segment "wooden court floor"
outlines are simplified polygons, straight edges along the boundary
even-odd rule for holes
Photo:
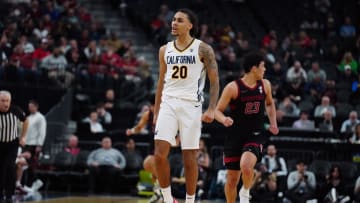
[[[67,197],[59,197],[40,200],[32,201],[21,201],[19,202],[28,203],[148,203],[149,198],[143,198],[127,196],[90,196],[86,197],[76,196],[71,196]],[[197,201],[196,203],[223,203],[226,201],[219,200],[215,201],[203,200],[201,201]],[[181,200],[178,200],[179,203],[183,203],[186,201],[179,199]]]

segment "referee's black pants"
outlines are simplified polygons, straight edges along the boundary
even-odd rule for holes
[[[2,198],[3,200],[4,195],[3,191],[5,190],[5,195],[6,199],[9,199],[14,195],[15,191],[16,169],[16,165],[15,163],[17,155],[19,145],[19,141],[20,140],[16,139],[10,142],[0,142],[0,202]]]

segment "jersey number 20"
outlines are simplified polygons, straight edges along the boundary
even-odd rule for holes
[[[177,79],[179,78],[184,79],[187,77],[187,66],[173,66],[173,69],[172,78]]]

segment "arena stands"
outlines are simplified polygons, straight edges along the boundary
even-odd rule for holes
[[[243,55],[253,50],[260,50],[266,57],[266,76],[273,84],[273,95],[278,105],[288,96],[300,111],[307,111],[315,126],[314,130],[293,129],[291,124],[299,118],[299,114],[289,116],[279,110],[277,115],[281,133],[275,137],[269,137],[269,141],[276,144],[280,155],[294,168],[297,159],[304,159],[319,177],[325,175],[317,171],[328,169],[331,163],[349,164],[347,182],[360,174],[358,144],[350,144],[349,137],[359,134],[353,130],[341,132],[341,126],[352,110],[360,113],[359,65],[360,61],[359,4],[355,1],[297,0],[293,1],[279,0],[270,1],[250,0],[203,1],[137,0],[87,1],[71,0],[0,1],[0,87],[11,91],[17,104],[24,108],[30,98],[38,100],[43,112],[47,114],[48,124],[48,133],[40,163],[38,175],[46,181],[46,190],[57,190],[61,189],[87,191],[86,185],[76,185],[88,179],[84,157],[72,157],[65,167],[57,167],[59,158],[70,134],[75,133],[79,138],[79,147],[87,152],[99,147],[99,142],[105,135],[112,138],[114,147],[122,151],[126,140],[125,131],[135,123],[139,112],[148,105],[147,95],[154,92],[158,71],[157,52],[159,47],[171,38],[168,33],[173,14],[178,8],[185,7],[192,9],[198,14],[200,22],[198,38],[208,43],[214,48],[219,67],[221,86],[243,74],[241,62]],[[227,131],[218,123],[203,125],[203,130],[212,160],[217,163],[222,153],[223,134]],[[100,103],[104,103],[106,111],[113,117],[110,123],[101,123],[105,131],[101,133],[90,133],[89,124],[82,122]],[[323,131],[324,111],[314,118],[315,109],[321,102],[322,96],[328,96],[336,111],[331,120],[332,131]],[[318,72],[312,68],[314,62],[319,64],[319,69],[325,71],[325,80],[310,80],[296,78],[290,82],[286,78],[288,71],[298,60],[307,76],[320,77]],[[144,134],[133,137],[142,156],[146,156],[151,138]],[[137,176],[125,174],[117,181],[129,183],[126,188],[119,187],[118,194],[134,190]],[[64,187],[53,183],[57,177],[64,182]],[[214,177],[217,171],[211,171]]]

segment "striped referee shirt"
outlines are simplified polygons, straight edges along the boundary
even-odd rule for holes
[[[24,112],[18,107],[14,106],[11,106],[7,112],[0,112],[0,142],[10,142],[14,140],[18,137],[19,131],[18,133],[18,129],[20,122],[24,122],[26,120],[26,116]]]

